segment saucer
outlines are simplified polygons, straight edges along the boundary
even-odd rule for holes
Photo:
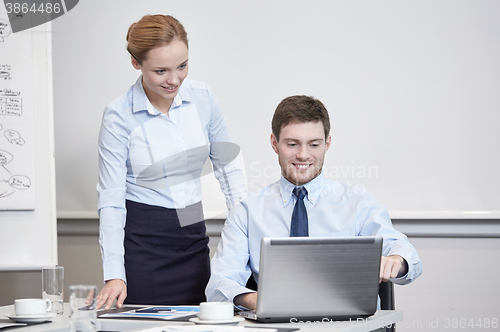
[[[216,325],[236,325],[240,322],[244,320],[244,317],[234,316],[233,318],[224,320],[202,320],[198,317],[196,317],[189,319],[190,321],[195,323],[195,324]]]
[[[16,322],[23,323],[42,323],[46,321],[49,321],[57,314],[53,313],[46,313],[48,314],[36,315],[24,315],[20,316],[15,314],[5,314],[5,316],[12,320]]]

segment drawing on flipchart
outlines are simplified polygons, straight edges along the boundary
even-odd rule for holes
[[[12,80],[11,72],[11,66],[7,64],[0,64],[0,80]]]
[[[11,33],[12,32],[11,27],[8,21],[4,20],[5,19],[0,19],[0,42],[4,42],[6,37],[8,37]]]
[[[13,154],[5,150],[0,150],[0,167],[3,170],[0,174],[0,183],[5,185],[0,185],[0,199],[7,197],[13,194],[18,190],[28,190],[31,186],[31,182],[30,178],[24,175],[17,174],[13,174],[8,165],[14,160]],[[20,146],[24,145],[24,140],[16,130],[8,129],[5,130],[0,122],[0,132],[3,132],[3,136],[10,144]]]
[[[4,115],[13,116],[22,116],[23,113],[22,108],[22,101],[21,92],[8,89],[0,90],[0,116]]]
[[[12,143],[10,144],[21,146],[25,144],[25,142],[24,140],[18,132],[14,130],[6,130],[4,134],[5,138],[9,141],[7,142]]]
[[[7,197],[13,194],[18,190],[28,190],[31,186],[31,181],[28,176],[17,174],[12,174],[6,166],[13,160],[13,156],[8,152],[0,149],[0,166],[8,173],[2,172],[3,176],[0,176],[0,183],[7,184],[0,187],[0,199]]]

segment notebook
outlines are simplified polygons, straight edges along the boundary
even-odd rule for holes
[[[373,315],[377,309],[380,264],[383,240],[381,236],[359,237],[318,237],[266,238],[262,239],[258,288],[258,301],[256,310],[239,312],[241,316],[263,322],[290,322],[336,320],[345,320],[363,318]]]

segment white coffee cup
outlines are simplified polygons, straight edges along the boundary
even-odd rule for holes
[[[234,308],[232,302],[201,302],[200,305],[200,311],[198,316],[202,320],[228,320],[234,318]]]
[[[50,299],[16,299],[14,304],[15,310],[17,316],[29,316],[42,315],[46,314],[50,310],[52,305]]]

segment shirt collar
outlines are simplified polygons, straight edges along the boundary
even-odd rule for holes
[[[157,115],[161,113],[157,110],[156,110],[147,97],[145,93],[144,88],[142,84],[142,75],[140,75],[133,87],[133,107],[132,111],[135,113],[141,111],[146,111],[152,115]],[[171,108],[175,108],[180,106],[184,102],[191,102],[191,98],[183,81],[178,93],[174,98]]]
[[[174,99],[174,100],[175,107],[179,107],[182,102],[191,102],[191,98],[188,92],[187,85],[189,84],[187,79],[185,79],[181,85],[178,93]]]
[[[315,204],[321,193],[325,178],[321,172],[318,176],[309,182],[303,185],[306,189],[308,193],[307,196],[307,200],[313,204]],[[296,186],[287,180],[281,175],[279,182],[280,193],[282,198],[283,206],[287,206],[289,203],[294,201],[293,197],[293,190]]]

